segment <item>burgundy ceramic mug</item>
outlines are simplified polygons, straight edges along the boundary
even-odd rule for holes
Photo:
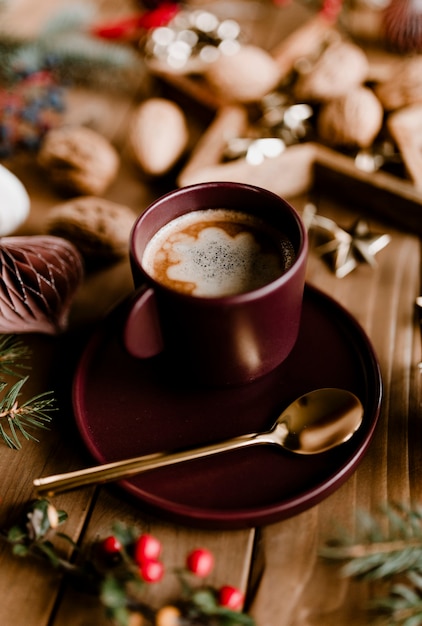
[[[131,233],[130,254],[134,282],[137,290],[124,326],[124,343],[129,353],[138,358],[149,358],[162,352],[165,359],[175,371],[207,385],[229,385],[247,383],[271,371],[289,355],[298,336],[304,287],[308,244],[306,230],[296,210],[277,195],[258,187],[231,182],[211,182],[184,187],[171,192],[152,203],[137,220]]]

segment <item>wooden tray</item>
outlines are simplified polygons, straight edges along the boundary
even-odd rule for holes
[[[227,140],[231,137],[240,137],[247,127],[247,116],[244,108],[233,106],[226,106],[217,111],[215,118],[197,145],[189,161],[180,174],[178,180],[179,186],[214,180],[244,182],[267,188],[284,197],[289,198],[305,193],[313,191],[320,195],[330,195],[340,197],[342,201],[355,206],[357,211],[372,210],[379,216],[387,219],[400,227],[422,235],[422,193],[409,182],[384,172],[368,173],[358,169],[352,159],[320,144],[312,143],[299,144],[288,148],[278,157],[267,160],[259,165],[248,164],[244,157],[224,164],[222,157]]]
[[[223,163],[223,153],[229,139],[245,136],[249,125],[249,116],[245,107],[225,102],[209,89],[201,77],[159,71],[159,76],[174,87],[215,112],[212,122],[193,150],[177,181],[180,186],[212,180],[229,180],[254,184],[267,188],[287,198],[316,189],[319,194],[331,194],[356,206],[357,211],[372,210],[400,227],[422,235],[422,190],[417,189],[412,182],[383,171],[368,173],[357,168],[352,158],[318,143],[303,143],[288,148],[278,157],[265,160],[261,165],[251,165],[243,158]],[[314,51],[331,26],[317,15],[307,19],[271,51],[280,68],[281,77],[289,75],[297,59]],[[369,55],[372,74],[385,76],[398,60],[396,56],[373,49]]]

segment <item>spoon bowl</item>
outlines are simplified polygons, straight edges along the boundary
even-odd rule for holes
[[[323,388],[306,393],[290,404],[280,415],[270,430],[263,432],[243,435],[198,448],[171,452],[160,452],[57,475],[35,479],[33,483],[39,496],[51,496],[57,493],[74,489],[78,487],[124,479],[146,471],[227,451],[254,445],[276,445],[292,453],[308,455],[322,453],[345,442],[352,437],[362,422],[364,410],[361,401],[350,391],[334,388]]]
[[[318,390],[302,395],[281,413],[274,426],[274,434],[279,433],[280,439],[276,443],[289,450],[298,454],[312,454],[321,453],[348,440],[361,425],[363,414],[363,406],[359,399],[353,394],[345,390],[333,388],[327,388]]]

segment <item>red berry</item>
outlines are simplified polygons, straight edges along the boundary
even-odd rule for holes
[[[219,603],[220,605],[235,611],[242,609],[244,601],[244,596],[240,590],[231,586],[227,585],[222,587],[219,592]]]
[[[324,0],[321,9],[321,14],[329,20],[335,21],[341,11],[343,2],[342,0]]]
[[[140,566],[140,573],[142,577],[145,581],[150,583],[159,582],[163,576],[164,572],[164,566],[160,561],[153,559],[144,560]]]
[[[122,545],[120,541],[114,536],[110,536],[108,537],[102,541],[101,546],[103,550],[106,554],[114,554],[119,553],[122,549]]]
[[[132,33],[134,29],[133,25],[123,22],[119,21],[115,22],[114,21],[104,25],[100,25],[93,28],[91,32],[95,36],[106,39],[119,39],[128,36],[128,33]]]
[[[101,24],[93,27],[91,31],[94,36],[100,37],[106,39],[128,39],[133,38],[139,35],[140,30],[147,30],[167,25],[179,11],[179,6],[175,3],[163,3],[162,5],[144,13],[132,15],[128,17]]]
[[[138,19],[138,26],[147,29],[157,28],[158,27],[167,25],[179,11],[179,6],[175,3],[163,3],[158,7],[145,13]]]
[[[137,564],[141,565],[144,560],[157,560],[161,552],[162,547],[161,543],[157,538],[152,535],[148,534],[142,534],[138,539],[135,544],[134,553],[134,559]]]
[[[208,549],[194,549],[187,557],[187,566],[189,570],[199,577],[202,578],[206,577],[212,571],[214,564],[214,559],[213,555]]]

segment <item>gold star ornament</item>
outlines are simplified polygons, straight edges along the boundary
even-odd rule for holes
[[[372,233],[366,221],[359,219],[350,229],[346,230],[338,226],[333,220],[317,214],[314,205],[306,205],[303,214],[303,219],[309,231],[313,231],[324,242],[317,246],[315,251],[329,262],[337,278],[343,278],[357,268],[362,261],[373,267],[377,266],[375,255],[389,244],[391,237],[387,234]]]

